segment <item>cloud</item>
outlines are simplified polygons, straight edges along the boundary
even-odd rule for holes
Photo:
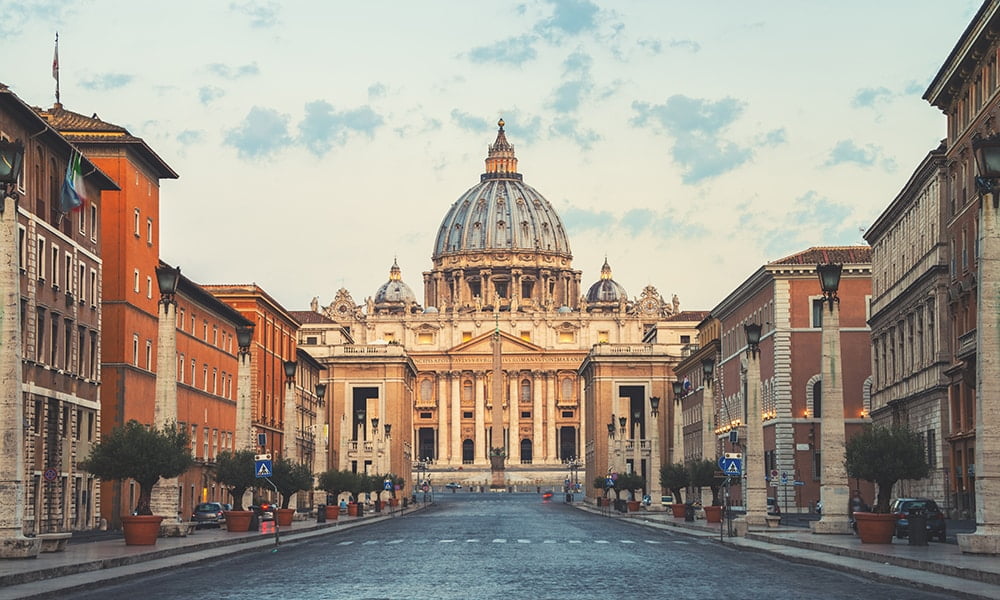
[[[80,85],[86,89],[98,91],[105,91],[119,89],[129,84],[133,79],[132,75],[117,73],[108,73],[93,76],[87,79],[82,80]]]
[[[536,58],[538,53],[533,46],[537,38],[531,35],[524,35],[499,41],[490,46],[481,46],[468,51],[467,56],[473,63],[495,63],[519,66]]]
[[[325,101],[319,100],[306,104],[306,115],[299,125],[299,139],[311,153],[317,156],[325,155],[334,145],[343,146],[351,134],[359,133],[373,139],[376,130],[384,124],[384,118],[368,106],[337,112],[332,105]]]
[[[579,108],[582,101],[589,93],[593,87],[593,84],[587,81],[576,80],[564,82],[555,89],[553,93],[553,98],[547,105],[557,112],[562,113],[566,113],[574,111]]]
[[[884,87],[879,87],[875,88],[863,88],[857,91],[852,101],[852,105],[856,107],[874,107],[877,103],[890,101],[894,95],[892,91]]]
[[[230,10],[241,14],[249,18],[251,26],[257,28],[270,28],[279,23],[278,16],[281,9],[280,5],[276,2],[257,0],[251,0],[241,3],[234,2],[229,5]]]
[[[597,5],[587,0],[546,0],[553,8],[552,16],[539,22],[534,28],[544,37],[550,39],[557,37],[561,34],[575,35],[596,29],[598,25],[598,9]]]
[[[77,5],[73,3],[67,3],[63,0],[35,0],[28,2],[21,0],[0,0],[0,34],[5,40],[14,39],[29,29],[28,25],[33,21],[43,22],[49,26],[63,22],[70,16]]]
[[[721,133],[742,115],[745,104],[733,98],[725,98],[716,101],[673,95],[664,104],[654,105],[637,101],[631,105],[636,114],[629,122],[638,128],[652,123],[664,129],[674,140],[671,155],[674,161],[685,169],[681,181],[690,184],[731,171],[752,158],[752,149],[721,138]],[[782,138],[776,132],[771,132],[775,137],[775,143]]]
[[[642,39],[637,42],[638,46],[653,55],[659,55],[663,49],[663,44],[659,40],[647,39]]]
[[[852,140],[839,140],[831,151],[824,165],[827,166],[833,166],[847,163],[851,163],[863,166],[872,166],[878,161],[881,151],[878,146],[871,144],[861,147]]]
[[[239,126],[226,132],[224,139],[224,143],[237,149],[238,154],[241,158],[248,159],[256,158],[283,149],[292,143],[288,128],[289,117],[273,109],[254,106],[250,111]]]
[[[609,225],[617,219],[614,214],[608,211],[603,210],[597,211],[584,209],[571,204],[567,204],[558,211],[565,228],[569,232],[581,232],[589,230],[598,231],[606,231]]]
[[[700,51],[701,47],[699,43],[693,40],[681,39],[673,39],[668,42],[669,47],[679,49],[686,50],[692,53],[696,53]]]
[[[380,98],[383,98],[387,95],[388,89],[386,85],[380,82],[375,82],[369,86],[367,92],[369,100]]]
[[[215,100],[224,96],[225,92],[222,88],[214,86],[204,86],[198,89],[199,100],[203,104],[208,104]]]
[[[589,76],[591,68],[593,64],[593,60],[591,56],[585,53],[577,51],[569,55],[563,62],[564,76],[574,74],[585,76]]]
[[[484,118],[475,116],[471,114],[457,109],[453,109],[450,114],[451,119],[453,123],[463,130],[477,133],[489,130],[491,126],[489,120]]]
[[[202,142],[204,139],[204,132],[199,130],[184,130],[177,134],[176,139],[182,146],[188,146]]]
[[[787,139],[785,128],[778,128],[770,131],[764,134],[763,138],[758,142],[760,145],[767,146],[777,146],[786,143]]]
[[[509,109],[500,113],[506,122],[505,128],[510,135],[508,139],[516,147],[521,144],[525,144],[529,145],[537,141],[540,137],[543,130],[541,119],[538,115],[532,116],[527,114],[517,109]]]
[[[235,80],[244,77],[256,75],[260,73],[259,68],[255,62],[248,64],[234,67],[221,63],[212,63],[207,65],[208,71],[213,74],[222,78],[230,80]]]
[[[592,148],[594,143],[603,139],[596,131],[582,128],[578,119],[570,118],[563,118],[558,120],[549,127],[549,132],[552,137],[557,138],[568,138],[584,150],[588,150]]]

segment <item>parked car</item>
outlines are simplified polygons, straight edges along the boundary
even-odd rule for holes
[[[781,513],[780,508],[777,502],[776,498],[768,497],[767,500],[767,514],[772,515],[780,515]]]
[[[893,501],[889,510],[897,518],[895,534],[898,539],[908,537],[909,529],[909,518],[911,511],[922,510],[926,518],[926,526],[928,539],[936,538],[942,542],[946,541],[946,524],[945,517],[934,500],[926,498],[900,498]]]
[[[543,500],[550,500],[553,496],[553,492],[549,490],[543,492],[542,496]]]
[[[225,523],[225,518],[223,512],[225,509],[223,504],[215,502],[207,502],[196,505],[191,519],[195,524],[195,529],[205,526],[213,526],[218,527]]]
[[[248,508],[257,514],[259,520],[266,521],[274,520],[273,505],[267,502],[261,502],[261,505],[252,505]]]
[[[458,483],[454,482],[451,482],[445,485],[446,488],[454,490],[457,489],[462,489],[462,485]]]

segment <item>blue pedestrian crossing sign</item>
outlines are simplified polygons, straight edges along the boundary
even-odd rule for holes
[[[737,477],[742,476],[742,457],[738,455],[727,455],[719,459],[719,466],[726,477]]]
[[[272,468],[272,460],[255,460],[255,474],[257,478],[267,478],[272,476],[273,469]]]

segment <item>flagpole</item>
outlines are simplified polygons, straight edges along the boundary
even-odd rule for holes
[[[57,105],[61,105],[60,94],[60,87],[58,51],[58,43],[59,37],[57,31],[55,37],[55,47],[52,68],[52,75],[56,82],[55,95]]]

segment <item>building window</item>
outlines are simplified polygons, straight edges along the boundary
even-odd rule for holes
[[[428,332],[419,332],[417,338],[417,343],[420,345],[429,345],[433,344],[434,338],[432,333]]]
[[[179,358],[179,365],[178,370],[179,380],[180,384],[185,382],[185,368],[184,370],[185,365],[184,354],[182,353]]]
[[[191,383],[192,387],[196,387],[196,359],[191,359]]]
[[[203,458],[207,460],[209,459],[209,454],[210,442],[209,438],[210,434],[210,428],[206,426],[203,429]]]
[[[821,476],[821,451],[815,451],[813,455],[813,480],[820,480]]]
[[[140,235],[140,211],[137,207],[134,210],[134,236],[138,238]]]
[[[192,454],[193,457],[197,457],[196,451],[197,447],[197,425],[192,423],[191,428],[191,434],[190,439]]]
[[[208,391],[208,367],[207,363],[203,365],[203,391]]]
[[[51,263],[51,283],[53,288],[57,290],[59,289],[60,281],[59,272],[60,260],[60,252],[58,246],[51,244],[51,254],[52,258]]]
[[[821,298],[811,298],[812,306],[812,322],[811,326],[814,328],[822,328],[823,316],[824,300]]]
[[[531,342],[531,334],[530,330],[523,330],[518,333],[520,334],[519,335],[520,339],[525,340],[523,341]]]
[[[146,369],[150,371],[152,370],[152,363],[151,359],[152,353],[152,344],[151,340],[147,340],[145,348],[145,359]]]
[[[97,304],[97,296],[98,292],[97,277],[97,272],[95,269],[91,269],[90,274],[90,307],[95,308]]]
[[[573,343],[575,338],[574,337],[574,332],[570,331],[559,331],[558,334],[558,343]]]
[[[79,214],[79,232],[82,236],[86,234],[86,211],[80,209]]]
[[[98,217],[97,206],[91,203],[90,210],[90,236],[92,241],[95,241],[97,238],[98,222]]]
[[[531,403],[531,382],[529,378],[525,378],[521,380],[520,389],[520,401],[523,403]]]
[[[53,313],[51,316],[51,324],[52,334],[50,344],[49,364],[53,367],[57,367],[58,348],[59,340],[59,328],[60,320],[58,314]]]
[[[149,276],[147,276],[147,298],[151,299],[152,297],[152,278]]]
[[[609,331],[597,331],[597,342],[603,344],[609,342]]]
[[[151,246],[153,242],[153,222],[151,218],[147,218],[146,224],[146,228],[147,244]]]
[[[936,454],[936,432],[932,429],[926,430],[926,452],[928,465],[932,468],[937,467]]]
[[[18,252],[18,265],[22,273],[24,273],[26,268],[26,251],[27,235],[26,228],[20,225],[18,228],[19,241]]]
[[[521,411],[520,415],[522,419],[530,419],[532,414],[531,411]]]
[[[218,391],[218,372],[216,368],[212,368],[212,393],[217,395]]]
[[[138,269],[134,269],[133,285],[135,294],[140,292],[140,274]]]
[[[822,415],[822,381],[817,381],[813,383],[812,406],[812,416],[819,419]]]
[[[690,335],[681,335],[680,338],[680,343],[684,344],[688,344],[692,341]]]
[[[46,267],[45,263],[46,253],[46,242],[44,238],[40,237],[37,240],[37,259],[38,263],[37,268],[37,276],[38,280],[44,282],[46,278]]]
[[[218,330],[217,326],[213,325],[212,329],[213,335],[213,340],[212,342],[213,346],[219,347],[218,346]]]
[[[473,336],[471,331],[463,331],[462,334],[462,342],[466,342],[471,340]]]

